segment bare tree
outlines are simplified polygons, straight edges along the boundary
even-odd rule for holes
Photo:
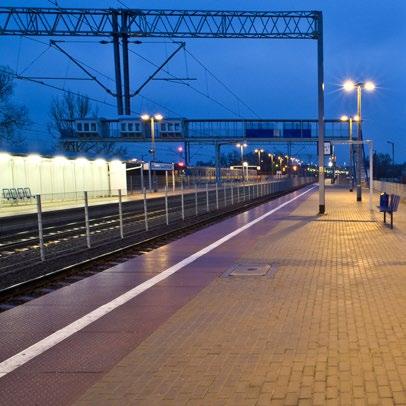
[[[0,144],[5,143],[12,143],[14,144],[23,142],[23,138],[19,130],[22,130],[25,126],[29,124],[28,111],[26,107],[22,105],[14,104],[12,101],[12,97],[15,85],[13,72],[7,67],[0,67]]]
[[[91,141],[71,140],[75,135],[73,128],[74,120],[88,118],[97,118],[98,114],[98,110],[91,103],[87,96],[66,92],[62,96],[54,98],[51,103],[50,112],[51,123],[49,125],[49,130],[57,139],[57,141],[64,151],[102,154],[109,155],[117,155],[121,156],[126,154],[126,149],[122,147],[116,147],[115,143],[95,142]]]

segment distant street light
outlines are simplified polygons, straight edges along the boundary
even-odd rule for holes
[[[242,171],[242,179],[244,180],[245,177],[244,172],[244,151],[243,151],[247,146],[247,144],[245,143],[237,143],[236,146],[238,148],[240,148],[241,161]]]
[[[274,155],[271,153],[268,153],[268,157],[270,158],[271,166],[271,175],[273,175],[274,158]]]
[[[179,155],[179,159],[182,160],[183,158],[183,146],[178,146],[177,149],[176,149]]]
[[[362,123],[362,116],[361,112],[362,102],[362,91],[363,89],[369,92],[373,91],[376,87],[374,83],[370,81],[362,82],[355,82],[351,80],[347,80],[343,85],[344,91],[351,92],[356,89],[357,93],[357,114],[358,118],[357,125],[357,141],[359,142],[356,147],[357,155],[356,175],[357,183],[357,201],[362,201],[361,178],[362,149],[361,140],[362,142],[362,131],[361,127]]]
[[[144,121],[150,121],[151,131],[151,147],[150,151],[152,158],[150,162],[150,171],[151,169],[151,162],[155,162],[156,157],[155,140],[155,121],[160,121],[164,118],[163,117],[160,113],[153,115],[145,114],[141,115],[141,119]],[[156,177],[156,173],[157,172],[153,171],[153,184],[154,192],[158,191],[157,190]]]
[[[258,154],[258,166],[261,167],[261,153],[265,152],[264,151],[264,149],[255,149],[254,152]]]
[[[241,159],[241,163],[243,166],[244,158],[244,154],[243,149],[247,147],[247,144],[245,143],[238,143],[237,142],[236,147],[240,148]]]
[[[342,116],[341,116],[340,120],[344,122],[349,122],[349,128],[348,126],[349,132],[349,136],[350,146],[349,144],[350,149],[349,160],[350,172],[351,176],[349,188],[350,192],[352,192],[354,187],[354,181],[355,175],[353,169],[354,162],[353,155],[353,147],[352,143],[353,135],[353,121],[357,122],[359,121],[359,117],[358,115],[350,116],[344,115]]]

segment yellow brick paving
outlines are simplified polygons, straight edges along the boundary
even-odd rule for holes
[[[367,201],[357,205],[354,194],[342,189],[328,188],[327,199],[328,214],[321,217],[315,215],[317,192],[256,243],[255,249],[243,255],[240,260],[253,260],[272,264],[277,271],[273,277],[218,278],[172,317],[84,394],[77,404],[90,405],[269,405],[381,405],[406,404],[406,208],[403,202],[395,218],[395,230],[383,227],[381,214],[367,211]]]

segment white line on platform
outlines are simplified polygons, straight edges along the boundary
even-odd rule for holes
[[[157,275],[146,281],[109,302],[101,306],[61,329],[43,339],[24,350],[0,363],[0,378],[8,374],[56,345],[112,311],[120,306],[133,299],[140,294],[173,274],[231,239],[297,199],[313,190],[318,186],[313,186],[304,192],[285,202],[280,205],[232,232],[186,258]]]

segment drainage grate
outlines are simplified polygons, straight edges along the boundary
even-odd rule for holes
[[[242,277],[251,276],[263,276],[267,275],[270,270],[271,272],[271,267],[269,264],[259,263],[240,263],[235,265],[225,272],[224,277],[233,276],[244,276]]]

